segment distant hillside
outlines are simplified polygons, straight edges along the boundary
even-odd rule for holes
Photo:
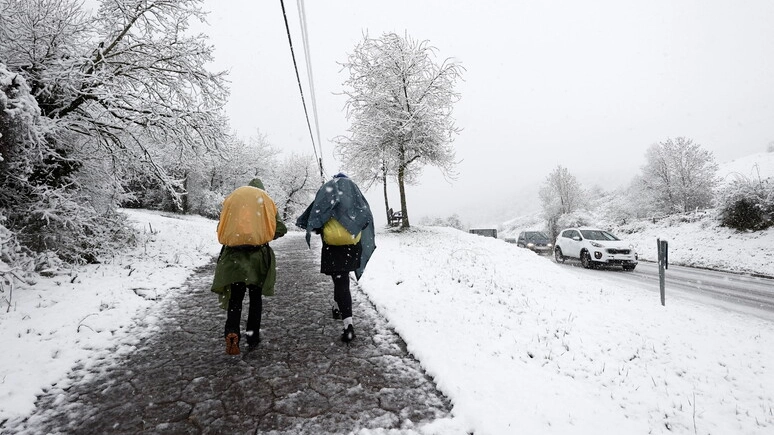
[[[774,177],[774,153],[757,153],[730,161],[719,165],[719,169],[718,174],[723,181],[731,181],[736,177],[740,176],[750,179],[756,179],[760,176],[762,180],[770,177]]]
[[[517,238],[520,232],[530,230],[539,231],[543,230],[545,223],[541,212],[537,212],[527,215],[523,215],[509,220],[501,224],[498,229],[498,238],[505,239]]]

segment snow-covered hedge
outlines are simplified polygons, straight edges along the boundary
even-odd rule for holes
[[[755,180],[751,180],[745,177],[738,177],[723,187],[718,194],[718,200],[722,225],[739,230],[751,230],[755,231],[764,229],[774,225],[774,179],[770,178]]]
[[[59,259],[71,262],[95,262],[110,255],[126,244],[131,236],[122,219],[112,208],[99,204],[104,192],[84,188],[82,174],[88,173],[92,168],[84,168],[84,162],[73,149],[74,138],[56,127],[53,121],[42,116],[28,84],[22,76],[9,71],[4,65],[0,64],[0,153],[0,216],[4,217],[4,231],[12,233],[14,241],[36,253],[54,253]],[[35,264],[39,268],[48,266]]]

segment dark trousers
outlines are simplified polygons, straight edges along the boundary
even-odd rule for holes
[[[333,274],[331,275],[334,285],[334,299],[337,304],[343,320],[352,316],[352,302],[350,290],[350,281],[348,272],[343,272],[339,274]]]
[[[243,282],[231,283],[231,291],[227,313],[227,317],[225,327],[225,335],[233,332],[241,337],[240,330],[240,324],[243,301],[246,291],[249,291],[249,305],[248,316],[246,326],[246,331],[252,331],[252,335],[247,338],[248,344],[257,343],[259,339],[259,333],[261,321],[262,309],[262,296],[260,287],[253,285],[247,285]]]

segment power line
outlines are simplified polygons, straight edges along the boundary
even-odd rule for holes
[[[306,118],[307,124],[315,155],[319,165],[321,178],[324,180],[324,174],[322,166],[322,161],[318,155],[316,147],[306,104],[301,83],[296,60],[293,48],[292,40],[284,4],[284,0],[280,0],[290,48],[292,58],[296,75],[297,81]]]
[[[316,98],[316,94],[314,86],[314,82],[311,57],[311,53],[308,34],[306,18],[304,0],[297,0],[297,4],[299,13],[299,18],[301,26],[302,41],[304,48],[304,52],[307,70],[310,92],[311,101],[315,124],[315,128],[317,139],[317,145],[320,151],[320,164],[322,167],[322,157],[323,153],[322,148],[322,143],[319,126],[320,122],[317,109]]]

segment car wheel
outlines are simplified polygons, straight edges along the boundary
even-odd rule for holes
[[[555,261],[558,263],[563,263],[565,262],[565,258],[562,253],[561,248],[557,247],[556,247],[554,251],[554,253]]]
[[[589,269],[593,267],[593,262],[592,262],[590,254],[586,251],[582,251],[581,254],[581,258],[580,258],[582,266],[587,269]]]
[[[636,266],[634,265],[625,265],[623,266],[622,266],[624,271],[632,271],[634,270]]]

